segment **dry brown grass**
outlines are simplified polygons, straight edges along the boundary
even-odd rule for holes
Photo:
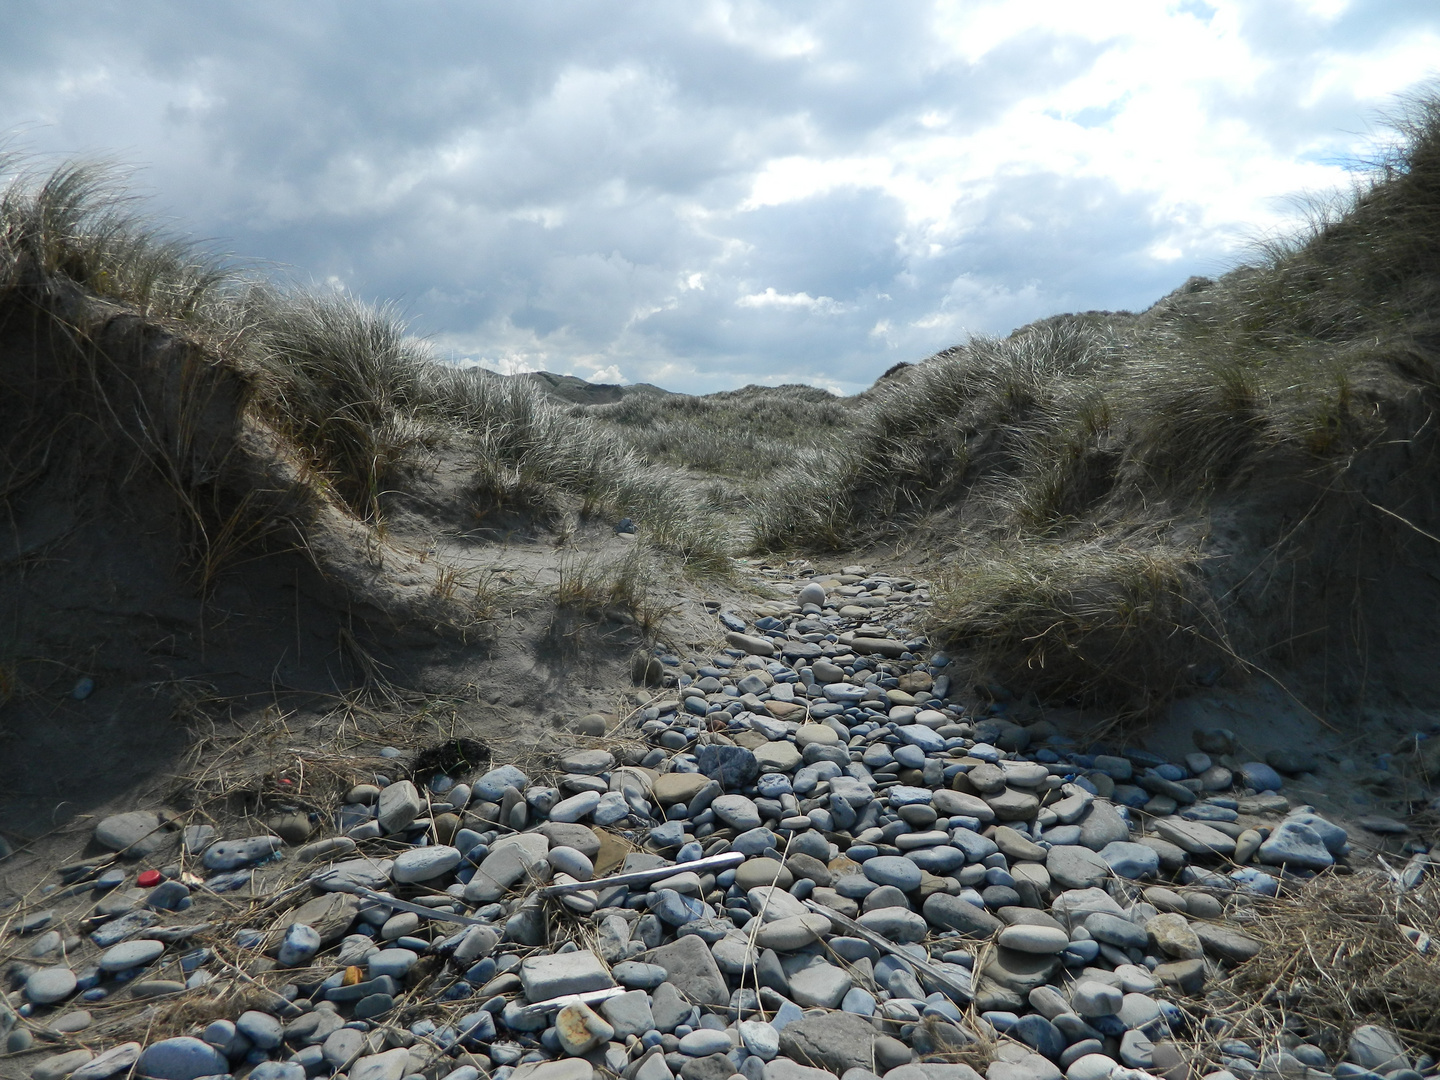
[[[1253,908],[1255,919],[1244,928],[1265,944],[1260,954],[1238,968],[1208,994],[1207,1003],[1229,1023],[1232,1034],[1255,1039],[1260,1046],[1278,1047],[1287,1024],[1301,1024],[1305,1039],[1340,1057],[1350,1033],[1361,1024],[1378,1024],[1396,1031],[1411,1047],[1435,1054],[1440,1047],[1440,900],[1440,884],[1432,874],[1417,888],[1400,892],[1383,871],[1375,870],[1344,876],[1325,874],[1279,899],[1256,898]],[[1200,1050],[1214,1055],[1215,1047],[1202,1044]]]

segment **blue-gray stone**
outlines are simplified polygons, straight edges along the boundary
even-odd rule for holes
[[[307,964],[317,953],[322,943],[321,935],[312,927],[302,923],[294,923],[288,928],[278,951],[277,960],[281,966],[292,967]]]
[[[1057,1060],[1064,1051],[1067,1044],[1066,1039],[1050,1020],[1036,1013],[1032,1013],[1018,1019],[1011,1027],[1008,1033],[1011,1037],[1029,1046],[1038,1053],[1051,1060]]]
[[[1345,829],[1314,813],[1302,811],[1291,815],[1287,820],[1297,822],[1308,826],[1318,835],[1328,851],[1337,858],[1344,856],[1349,852],[1348,835]]]
[[[473,786],[473,794],[481,799],[492,802],[500,802],[507,787],[522,789],[528,784],[528,777],[519,769],[512,765],[504,765],[488,772]]]
[[[1260,846],[1258,852],[1258,861],[1270,865],[1281,865],[1294,869],[1322,870],[1334,864],[1334,859],[1317,832],[1308,825],[1292,819],[1282,822]]]
[[[493,1013],[484,1009],[471,1013],[462,1018],[457,1028],[458,1034],[458,1041],[474,1043],[488,1042],[494,1039],[497,1032]]]
[[[1269,791],[1278,791],[1283,785],[1283,780],[1279,773],[1271,766],[1262,762],[1248,762],[1240,766],[1238,770],[1246,786],[1251,788],[1258,792]]]
[[[1107,844],[1099,853],[1100,857],[1116,875],[1133,880],[1143,879],[1157,876],[1159,871],[1159,854],[1151,848],[1141,844],[1125,841],[1117,841]]]
[[[1134,948],[1145,949],[1148,943],[1148,938],[1144,929],[1124,918],[1102,912],[1095,912],[1085,917],[1084,926],[1096,941],[1122,948]]]
[[[898,733],[903,742],[918,747],[928,753],[937,753],[943,750],[945,746],[945,739],[934,730],[919,723],[901,726]]]
[[[909,892],[919,887],[922,879],[921,870],[911,859],[899,856],[877,856],[863,862],[864,875],[871,881],[877,884],[894,886],[904,892]]]
[[[893,755],[894,760],[906,768],[915,769],[923,769],[926,759],[925,751],[916,745],[908,744],[896,748]]]
[[[76,990],[78,980],[73,971],[67,967],[49,967],[33,972],[25,981],[25,995],[29,1001],[39,1004],[54,1004],[70,996]]]
[[[399,948],[387,948],[372,953],[366,959],[367,968],[372,979],[384,976],[401,979],[405,976],[418,959],[417,953],[409,949]]]
[[[1228,875],[1242,888],[1258,894],[1273,897],[1278,895],[1280,883],[1276,877],[1252,867],[1240,867]]]
[[[1234,822],[1238,820],[1238,814],[1236,810],[1207,802],[1185,807],[1181,810],[1180,815],[1184,820]]]
[[[190,890],[185,884],[176,879],[163,882],[151,891],[146,900],[146,906],[156,910],[179,911],[189,906]]]
[[[758,792],[763,798],[778,799],[783,795],[793,793],[793,786],[789,777],[782,773],[771,773],[760,775],[757,785]]]
[[[307,1072],[303,1064],[298,1062],[264,1061],[254,1067],[248,1075],[250,1080],[305,1080]],[[323,1059],[323,1050],[316,1046],[317,1056]]]
[[[262,1050],[270,1050],[279,1046],[283,1035],[283,1029],[280,1021],[268,1013],[251,1010],[245,1012],[236,1020],[235,1025],[238,1031],[246,1036],[254,1046]]]
[[[650,838],[655,845],[662,848],[671,849],[679,847],[684,841],[685,830],[683,821],[668,821],[651,829]]]
[[[219,841],[206,849],[202,862],[206,868],[217,871],[230,871],[268,858],[282,847],[282,840],[276,836],[262,835],[235,841]]]
[[[678,1049],[681,1053],[691,1057],[706,1057],[712,1054],[721,1054],[728,1053],[732,1047],[729,1035],[724,1030],[700,1029],[683,1036],[679,1041]]]
[[[623,793],[619,792],[608,792],[602,796],[592,814],[592,820],[596,825],[605,826],[617,823],[629,815],[630,808]]]
[[[777,838],[775,833],[770,829],[762,827],[743,832],[731,841],[731,850],[740,852],[748,857],[757,856],[766,850],[777,846]]]
[[[930,805],[934,793],[927,788],[902,785],[897,785],[890,788],[885,792],[889,803],[893,808],[908,805]]]
[[[687,897],[672,889],[660,889],[657,894],[651,909],[661,920],[672,926],[681,926],[704,917],[703,904],[695,898]]]
[[[653,990],[666,980],[666,970],[658,965],[634,961],[625,961],[614,965],[611,972],[620,984],[629,988]]]
[[[354,1006],[354,1017],[358,1020],[363,1020],[384,1014],[392,1009],[395,1003],[392,995],[386,994],[373,994],[359,1000]]]
[[[967,862],[980,863],[1000,850],[993,840],[969,829],[957,828],[951,830],[950,836],[952,845],[964,852]]]
[[[142,1052],[136,1065],[136,1075],[154,1080],[196,1080],[200,1077],[230,1073],[229,1062],[217,1049],[198,1039],[191,1037],[175,1037],[155,1043]]]
[[[100,969],[107,972],[119,972],[151,963],[163,953],[165,947],[163,943],[155,940],[142,939],[114,945],[101,955],[99,962]]]
[[[1062,962],[1069,966],[1089,963],[1095,960],[1099,954],[1100,942],[1091,939],[1072,941],[1072,943],[1060,954]]]
[[[898,943],[922,941],[928,932],[926,919],[920,914],[903,907],[883,907],[870,910],[860,915],[857,921],[867,929]]]
[[[948,875],[961,868],[967,861],[965,852],[958,847],[947,845],[918,850],[910,854],[909,859],[921,869],[936,875]]]

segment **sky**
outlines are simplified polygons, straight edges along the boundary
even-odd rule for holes
[[[446,359],[506,371],[547,370],[605,382],[649,382],[689,394],[797,381],[855,393],[892,365],[1065,310],[1142,310],[1194,274],[1215,276],[1252,255],[1258,238],[1294,227],[1297,194],[1344,187],[1398,98],[1440,73],[1440,5],[1431,0],[840,0],[522,3],[358,0],[56,3],[10,5],[0,40],[0,139],[43,161],[95,157],[120,164],[149,211],[172,227],[285,279],[395,305]]]

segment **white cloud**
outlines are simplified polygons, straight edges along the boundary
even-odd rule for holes
[[[774,287],[767,287],[763,292],[744,295],[737,299],[736,306],[743,308],[766,308],[799,309],[830,314],[837,313],[844,309],[833,298],[826,296],[813,297],[804,292],[786,294],[778,293]]]
[[[617,365],[610,365],[582,377],[587,381],[598,384],[624,384],[628,382]]]

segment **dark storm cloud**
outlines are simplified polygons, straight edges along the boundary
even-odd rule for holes
[[[1137,177],[1106,154],[1145,154],[1147,137],[1115,143],[1128,106],[1154,89],[1090,85],[1115,57],[1144,60],[1142,31],[1120,19],[1110,31],[1017,3],[998,10],[1004,33],[986,29],[991,6],[723,3],[606,5],[557,1],[540,5],[447,3],[52,4],[12,11],[0,43],[0,125],[20,148],[134,162],[160,213],[234,251],[376,300],[393,299],[445,349],[495,364],[614,375],[695,390],[805,378],[855,390],[897,359],[916,359],[974,331],[998,332],[1058,309],[1143,306],[1193,273],[1222,269],[1244,224],[1206,191],[1183,190],[1188,161],[1175,160],[1175,180]],[[1374,105],[1341,77],[1316,85],[1314,72],[1333,57],[1376,57],[1440,26],[1432,5],[1378,0],[1325,16],[1295,3],[1142,5],[1150,31],[1194,25],[1223,45],[1239,34],[1254,70],[1214,72],[1195,139],[1229,123],[1251,134],[1205,154],[1235,154],[1238,172],[1259,152],[1281,177],[1292,164],[1343,158]]]

